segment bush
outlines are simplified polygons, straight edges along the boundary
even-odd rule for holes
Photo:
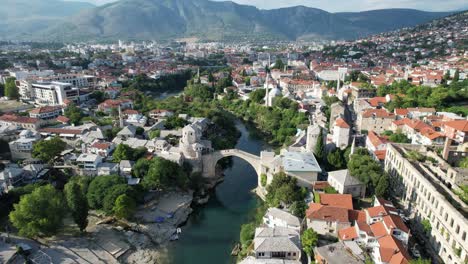
[[[250,224],[245,224],[241,226],[240,238],[240,242],[242,246],[242,248],[247,248],[251,243],[254,237],[255,233],[255,225],[252,223],[248,223]]]
[[[266,186],[267,182],[267,175],[265,174],[261,174],[260,178],[261,177],[260,181],[261,179],[261,186],[264,187]]]

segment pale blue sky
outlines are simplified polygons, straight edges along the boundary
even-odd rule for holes
[[[350,11],[357,11],[377,9],[388,8],[411,8],[430,11],[448,11],[466,9],[468,8],[468,2],[465,0],[387,0],[232,0],[235,2],[242,4],[254,5],[263,9],[269,9],[299,5],[301,5],[318,8],[331,12]],[[116,0],[79,0],[101,5],[109,2],[113,2]],[[223,0],[214,0],[218,2]]]

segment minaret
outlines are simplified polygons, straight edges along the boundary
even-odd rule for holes
[[[119,112],[119,124],[120,128],[123,128],[124,126],[124,122],[122,113],[120,104],[118,108]]]

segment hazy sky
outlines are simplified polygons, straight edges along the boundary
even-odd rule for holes
[[[468,9],[468,4],[466,0],[384,0],[232,0],[235,2],[242,4],[254,5],[263,9],[269,9],[299,5],[303,5],[323,9],[330,12],[349,11],[357,11],[377,9],[388,8],[411,8],[430,11],[448,11],[464,9]],[[98,4],[103,4],[116,1],[114,0],[79,0]],[[214,0],[218,2],[223,0]]]

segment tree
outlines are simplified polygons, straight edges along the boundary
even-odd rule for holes
[[[155,130],[153,130],[149,132],[149,138],[152,139],[160,137],[160,133],[161,131],[157,129]]]
[[[28,194],[22,196],[19,203],[14,205],[14,210],[10,213],[9,218],[14,227],[18,229],[21,236],[34,237],[42,235],[49,236],[55,234],[61,226],[66,207],[61,193],[57,192],[52,185],[47,185],[36,188],[31,194]]]
[[[44,162],[48,163],[52,162],[52,160],[62,152],[64,151],[66,147],[66,143],[63,141],[58,137],[55,137],[49,140],[41,140],[36,143],[33,145],[32,156],[41,160]]]
[[[118,196],[116,200],[115,199],[115,204],[113,208],[113,212],[116,217],[118,218],[129,219],[134,213],[136,209],[136,203],[134,199],[128,195],[127,194],[123,194],[119,196]]]
[[[83,114],[80,108],[79,108],[73,103],[72,102],[64,111],[64,115],[68,118],[69,118],[71,123],[77,125],[80,123],[82,118],[83,118]]]
[[[285,65],[281,59],[279,57],[276,61],[274,66],[273,69],[278,69],[283,70],[285,66]]]
[[[265,98],[266,90],[264,89],[256,89],[256,90],[250,93],[249,96],[250,100],[251,100],[256,103],[261,103],[264,99]]]
[[[304,252],[310,256],[313,256],[313,248],[317,245],[318,241],[318,233],[316,232],[312,229],[308,229],[306,230],[305,230],[301,237],[301,241]]]
[[[426,234],[430,234],[430,233],[432,229],[431,223],[430,223],[429,219],[423,219],[421,222],[421,223],[423,227],[423,229]]]
[[[305,199],[306,193],[305,191],[297,186],[297,182],[296,178],[289,177],[283,172],[274,175],[272,182],[267,186],[267,191],[266,200],[267,204],[271,207],[277,207],[281,205],[286,206],[292,205],[296,201],[302,201]]]
[[[463,158],[461,161],[460,159],[459,166],[462,168],[468,168],[468,157]]]
[[[11,99],[19,99],[20,95],[19,94],[18,86],[17,88],[15,81],[16,81],[16,78],[12,77],[8,78],[7,78],[5,82],[4,89],[5,96],[10,98]]]
[[[130,186],[125,183],[121,184],[118,184],[113,186],[107,190],[103,200],[103,210],[108,214],[112,214],[113,212],[113,208],[115,204],[116,199],[121,195],[126,194],[130,194]]]
[[[327,154],[327,158],[328,164],[330,164],[335,169],[342,169],[346,167],[346,161],[344,157],[344,152],[339,149],[337,149]]]
[[[460,77],[459,74],[459,70],[457,69],[454,74],[453,80],[454,82],[458,82]]]
[[[71,181],[66,184],[64,189],[65,199],[70,210],[75,223],[76,223],[81,231],[85,230],[88,223],[87,217],[88,215],[88,203],[86,198],[79,184],[75,181]]]
[[[134,177],[139,178],[143,178],[147,173],[151,163],[150,161],[144,158],[142,158],[138,160],[132,168],[132,173]]]
[[[323,161],[325,157],[324,155],[325,149],[323,137],[323,132],[321,128],[319,135],[317,139],[317,142],[315,146],[314,153],[318,161]]]
[[[384,197],[384,199],[387,195],[387,191],[389,186],[388,178],[387,175],[382,175],[379,179],[376,187],[375,188],[375,195],[378,197]]]
[[[402,133],[397,131],[397,133],[392,134],[389,136],[389,140],[396,143],[410,143],[411,141],[406,135]]]
[[[142,183],[145,188],[150,189],[160,189],[172,186],[177,186],[182,188],[186,188],[190,182],[186,173],[178,164],[168,160],[157,157],[152,159],[148,170],[146,176],[144,176]]]
[[[305,213],[307,208],[307,203],[306,205],[305,201],[301,200],[302,201],[296,201],[292,203],[289,209],[291,213],[301,219],[302,219],[305,217]]]
[[[88,202],[90,208],[97,209],[101,209],[103,206],[103,202],[106,195],[108,191],[112,189],[113,186],[120,184],[125,184],[126,182],[124,178],[116,175],[97,177],[93,179],[88,188],[88,191],[86,195]]]

